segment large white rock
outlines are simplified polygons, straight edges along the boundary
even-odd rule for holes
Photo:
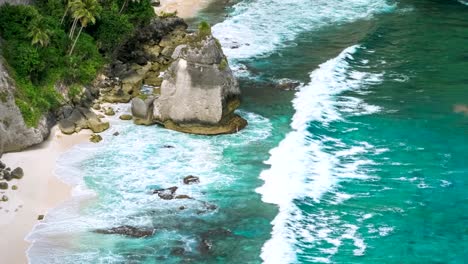
[[[199,124],[206,125],[216,125],[220,123],[224,117],[232,114],[233,109],[229,109],[228,104],[230,100],[237,100],[240,94],[240,90],[237,82],[229,66],[220,46],[212,36],[207,36],[206,38],[193,43],[181,45],[175,49],[173,56],[174,61],[164,75],[164,79],[161,88],[161,94],[159,98],[155,99],[154,104],[153,116],[157,121],[162,122],[170,120],[179,125]]]

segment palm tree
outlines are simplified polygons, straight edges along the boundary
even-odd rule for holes
[[[119,12],[120,15],[124,9],[127,5],[129,0],[125,0],[124,1],[124,2]],[[140,0],[130,0],[132,2],[140,3]]]
[[[78,18],[81,25],[81,27],[76,38],[75,39],[73,44],[70,50],[69,55],[71,55],[72,54],[76,44],[84,27],[86,27],[89,23],[93,24],[96,22],[96,18],[99,14],[100,10],[100,6],[97,0],[83,0],[82,4],[79,8],[74,11],[73,15],[75,19]]]
[[[70,8],[70,4],[71,2],[67,0],[65,0],[65,2],[66,8],[61,20],[61,23],[62,25],[68,12]]]
[[[44,27],[44,23],[40,20],[42,19],[38,19],[32,21],[28,28],[29,32],[27,36],[31,38],[31,44],[34,45],[38,44],[42,47],[46,47],[49,43],[50,37],[50,30],[49,30]]]
[[[72,26],[69,33],[69,37],[72,39],[73,39],[74,33],[75,30],[78,22],[81,17],[81,10],[85,9],[85,3],[80,0],[72,0],[68,5],[71,10],[70,10],[74,19]]]

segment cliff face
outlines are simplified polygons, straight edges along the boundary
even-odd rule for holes
[[[16,89],[14,81],[9,75],[4,64],[3,58],[0,57],[0,153],[21,150],[30,146],[40,143],[46,139],[50,131],[50,123],[45,116],[43,117],[36,128],[28,128],[25,124],[20,111],[17,105],[16,107],[14,94]]]

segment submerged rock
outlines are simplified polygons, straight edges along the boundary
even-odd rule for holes
[[[133,116],[128,114],[124,114],[120,116],[119,119],[124,120],[132,120]]]
[[[153,194],[157,194],[161,199],[166,200],[171,200],[175,198],[175,192],[177,191],[178,187],[174,186],[169,188],[163,189],[154,190],[153,193]]]
[[[183,179],[184,184],[195,184],[200,182],[199,177],[191,175],[187,176]]]
[[[302,84],[298,81],[287,79],[280,79],[276,85],[276,88],[282,90],[289,91],[293,90],[297,90],[297,88]]]
[[[124,235],[129,237],[140,238],[146,237],[154,235],[156,229],[142,228],[126,225],[123,226],[113,227],[114,228],[106,229],[98,229],[94,230],[95,233],[104,234],[113,234]]]

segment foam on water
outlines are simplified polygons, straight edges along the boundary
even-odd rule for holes
[[[323,0],[310,1],[302,0],[258,0],[256,1],[243,1],[235,5],[230,17],[213,27],[213,33],[221,42],[225,52],[229,59],[246,59],[268,54],[278,48],[294,44],[293,40],[301,33],[320,29],[327,26],[347,23],[361,19],[370,19],[375,13],[390,11],[396,7],[383,0],[353,0],[349,1]]]
[[[203,210],[211,201],[208,193],[224,188],[242,174],[235,166],[224,159],[223,152],[228,148],[235,146],[241,147],[263,140],[269,136],[272,128],[269,120],[256,114],[238,111],[249,123],[249,127],[234,135],[227,135],[215,137],[195,136],[176,132],[154,126],[148,127],[136,126],[131,123],[113,118],[111,129],[103,133],[103,141],[98,144],[86,143],[76,146],[62,155],[58,161],[56,173],[64,181],[73,186],[73,199],[50,211],[44,221],[37,225],[27,238],[33,244],[27,252],[31,263],[109,263],[117,263],[126,262],[121,250],[113,249],[111,245],[118,244],[121,239],[113,238],[112,242],[89,231],[99,228],[107,228],[125,225],[160,228],[168,231],[158,231],[157,238],[168,244],[175,240],[185,241],[188,253],[195,247],[192,237],[186,236],[184,232],[179,233],[179,227],[171,226],[193,220],[205,214]],[[192,199],[167,201],[159,199],[157,195],[150,195],[153,189],[179,186],[177,193],[189,195]],[[183,177],[193,174],[201,177],[201,184],[191,185],[181,184]],[[117,111],[123,112],[127,111],[128,105],[121,105]],[[175,214],[183,204],[186,208],[183,214]],[[157,217],[155,218],[151,210],[157,210]],[[154,252],[146,252],[150,256],[158,255]],[[121,134],[112,136],[117,130]]]
[[[264,244],[261,256],[265,263],[296,263],[299,255],[309,247],[318,247],[321,255],[305,255],[304,258],[310,261],[327,263],[346,240],[351,240],[354,247],[354,255],[363,255],[367,245],[358,233],[359,227],[342,221],[335,212],[322,210],[312,213],[298,207],[298,203],[312,204],[322,202],[322,197],[327,193],[332,195],[326,202],[333,204],[342,203],[353,197],[348,194],[334,190],[341,179],[367,179],[372,176],[368,170],[362,169],[365,165],[374,164],[371,160],[366,159],[363,154],[371,152],[377,154],[383,151],[366,142],[356,142],[352,145],[347,145],[339,139],[310,133],[311,127],[319,127],[323,129],[331,129],[334,122],[344,120],[344,116],[370,114],[379,111],[378,107],[366,104],[357,98],[340,95],[345,91],[363,91],[368,86],[379,83],[384,75],[353,70],[350,63],[354,61],[353,54],[364,48],[353,46],[344,50],[339,56],[324,63],[310,75],[311,81],[297,92],[293,104],[296,111],[291,122],[292,131],[270,152],[271,156],[266,163],[270,165],[270,169],[263,171],[260,176],[266,183],[256,190],[261,194],[264,202],[276,204],[279,206],[279,213],[273,221],[272,238]],[[328,247],[321,247],[320,241],[328,245]]]

